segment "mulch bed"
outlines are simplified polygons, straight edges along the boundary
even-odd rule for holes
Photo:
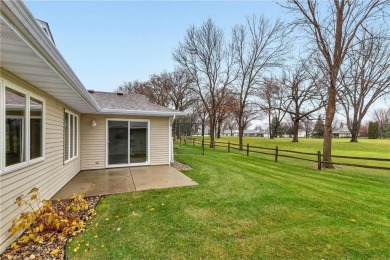
[[[193,168],[185,164],[181,163],[177,161],[173,161],[175,162],[171,163],[171,166],[175,168],[180,171],[186,170],[190,170]]]
[[[0,260],[21,259],[25,260],[32,259],[65,259],[65,249],[68,238],[61,236],[57,233],[52,233],[55,238],[53,241],[41,243],[37,243],[30,241],[25,244],[17,244],[20,246],[14,250],[10,247],[0,255]],[[90,209],[95,209],[101,197],[87,197],[86,200]],[[59,249],[57,254],[53,255],[49,253],[58,248]],[[55,207],[59,204],[55,201],[53,201],[53,206]],[[80,219],[85,219],[86,215],[80,215]],[[67,201],[63,201],[65,205]],[[81,231],[76,232],[75,235]]]

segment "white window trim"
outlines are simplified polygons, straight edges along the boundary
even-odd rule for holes
[[[40,162],[44,161],[45,157],[45,144],[46,134],[45,130],[46,126],[46,103],[44,98],[16,85],[9,82],[5,80],[1,79],[0,82],[0,144],[1,153],[0,162],[0,174],[4,174],[12,172],[26,167]],[[7,167],[5,161],[6,161],[5,148],[5,121],[6,117],[5,92],[6,88],[12,89],[25,95],[26,100],[25,113],[24,144],[25,144],[23,148],[26,161],[13,165]],[[32,98],[36,99],[42,102],[42,156],[34,159],[30,159],[30,99]]]
[[[65,141],[68,141],[68,156],[71,158],[67,159],[64,158],[64,164],[66,164],[78,158],[79,156],[79,146],[80,148],[79,141],[79,116],[71,111],[66,109],[63,111],[66,113],[68,113],[68,123],[67,121],[68,127],[68,139],[66,140],[64,140],[64,150],[65,148]],[[72,124],[73,136],[72,134],[73,141],[73,154],[72,152],[73,157],[70,157],[70,117],[71,114],[74,118],[76,118],[77,125],[77,129],[74,128],[76,128],[74,123]],[[74,132],[75,133],[77,134],[77,141],[75,138]],[[77,148],[74,146],[75,142],[77,142]],[[75,157],[75,152],[77,152],[76,156]]]
[[[106,168],[117,168],[121,167],[140,166],[145,166],[150,165],[151,159],[150,161],[150,157],[151,151],[150,152],[151,140],[150,136],[151,128],[150,119],[133,119],[113,118],[106,118],[106,139],[105,137],[106,143]],[[130,157],[128,156],[128,164],[109,164],[108,157],[108,136],[109,138],[108,131],[109,131],[108,126],[108,122],[110,121],[127,121],[128,123],[128,155],[131,155],[130,154],[130,148],[131,150],[130,143],[130,122],[147,122],[148,126],[147,136],[148,140],[148,148],[147,146],[148,152],[147,159],[145,162],[141,163],[130,163]]]

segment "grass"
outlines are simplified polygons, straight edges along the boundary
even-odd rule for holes
[[[381,158],[390,159],[390,139],[359,139],[359,143],[351,143],[348,138],[341,138],[339,139],[333,139],[332,144],[332,154],[335,155],[360,157]],[[322,139],[300,138],[298,143],[291,142],[292,138],[281,138],[275,139],[252,137],[244,137],[243,143],[255,146],[271,148],[275,149],[276,145],[280,149],[308,152],[316,154],[318,150],[322,152],[322,147],[323,143]],[[390,162],[363,160],[333,158],[333,162],[334,162],[369,165],[376,166],[390,167]],[[307,166],[314,164],[294,159],[289,159],[280,157],[279,160],[285,161],[291,164],[305,165]],[[217,141],[234,143],[238,144],[238,137],[223,137]],[[281,154],[296,156],[308,159],[317,160],[317,156],[301,155],[283,152],[278,152]],[[351,170],[359,170],[356,168],[351,168]],[[209,142],[208,137],[204,141]],[[275,151],[264,151],[273,153]],[[221,149],[227,150],[227,148],[218,148]],[[268,156],[269,160],[273,156]],[[345,166],[336,166],[339,168]]]
[[[212,151],[206,150],[206,156],[200,156],[200,147],[183,146],[178,152],[176,159],[192,166],[192,170],[184,172],[190,177],[199,183],[199,186],[129,193],[110,196],[103,199],[97,209],[98,214],[86,231],[69,243],[70,259],[159,259],[242,258],[271,259],[275,258],[312,259],[329,259],[338,258],[365,259],[369,258],[390,259],[390,174],[386,171],[346,168],[319,172],[304,164],[292,164],[286,159],[276,163],[269,158],[256,158],[220,150]],[[379,149],[381,142],[373,144],[360,142],[357,151],[374,150],[373,154],[386,152],[386,145]],[[340,154],[346,144],[340,144]],[[313,142],[312,147],[319,145]],[[286,141],[285,145],[292,145]]]

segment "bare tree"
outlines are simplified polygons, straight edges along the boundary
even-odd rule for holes
[[[124,93],[139,94],[147,96],[152,103],[182,111],[186,110],[194,101],[195,97],[191,87],[192,83],[192,79],[187,72],[176,68],[173,72],[163,72],[159,74],[154,74],[150,76],[148,81],[142,82],[137,81],[131,82],[125,82],[116,90]]]
[[[283,102],[281,107],[279,108],[290,115],[293,124],[292,126],[293,138],[292,142],[298,142],[298,134],[300,123],[303,119],[315,119],[310,116],[315,112],[323,108],[322,89],[321,84],[317,84],[317,75],[313,73],[309,73],[310,66],[307,65],[303,59],[301,59],[296,66],[289,66],[284,69],[281,76],[280,83],[282,87]]]
[[[278,129],[286,114],[286,112],[278,108],[282,107],[284,99],[282,93],[282,89],[279,83],[275,77],[271,77],[269,78],[264,78],[259,90],[259,99],[260,97],[259,104],[260,110],[264,112],[267,115],[268,119],[269,138],[272,139],[277,136],[276,130]]]
[[[250,101],[250,97],[255,96],[255,89],[259,84],[264,71],[271,68],[280,67],[284,60],[284,58],[289,46],[288,32],[285,25],[278,19],[273,23],[267,18],[263,16],[259,17],[254,16],[246,19],[246,25],[238,25],[234,27],[232,32],[233,38],[233,43],[238,73],[238,77],[234,84],[234,90],[237,96],[238,104],[236,112],[239,134],[239,148],[242,149],[243,134],[245,127],[248,122],[250,112],[246,111]]]
[[[199,97],[207,111],[210,123],[210,146],[213,146],[215,135],[215,128],[217,124],[217,112],[223,101],[226,95],[226,91],[228,87],[235,78],[232,72],[233,61],[231,48],[225,44],[224,37],[222,29],[217,27],[213,21],[210,19],[199,28],[193,26],[188,29],[184,41],[179,43],[179,47],[173,51],[173,59],[193,78],[194,90]]]
[[[172,72],[168,73],[164,73],[160,76],[166,79],[166,83],[168,87],[167,92],[170,102],[172,105],[173,109],[183,111],[187,109],[195,102],[196,98],[192,89],[193,80],[189,74],[184,70],[180,69],[176,69]]]
[[[268,128],[269,138],[272,139],[274,135],[273,136],[272,125],[272,121],[273,103],[273,99],[278,87],[275,83],[275,79],[269,79],[265,78],[260,88],[259,92],[259,96],[260,100],[259,105],[260,109],[267,115],[268,121]]]
[[[362,120],[367,113],[369,109],[377,100],[390,93],[390,42],[387,37],[369,32],[365,30],[359,35],[358,42],[352,46],[351,50],[348,56],[346,64],[341,67],[340,76],[340,88],[337,92],[338,100],[343,108],[346,116],[348,128],[352,135],[351,142],[357,142],[357,140]]]
[[[379,130],[382,138],[384,138],[386,134],[387,126],[390,122],[390,107],[386,109],[382,108],[376,109],[372,112],[372,116],[376,122],[377,121],[379,124]]]
[[[310,132],[311,132],[313,128],[312,126],[313,124],[311,120],[305,118],[302,120],[303,126],[303,128],[305,132],[305,138],[308,138],[310,136]]]
[[[227,90],[227,93],[221,104],[217,110],[216,116],[217,118],[217,123],[216,132],[217,138],[221,138],[221,131],[223,127],[222,127],[225,121],[229,116],[233,115],[237,106],[237,101],[233,93],[229,90]]]
[[[233,130],[237,129],[237,123],[234,116],[232,115],[231,115],[226,119],[225,123],[225,127],[229,130],[230,130],[230,136],[233,136]]]
[[[166,91],[161,87],[164,84],[155,80],[155,76],[152,75],[153,82],[149,80],[144,82],[135,81],[131,82],[124,82],[123,85],[119,86],[116,91],[122,92],[128,94],[140,94],[146,96],[152,103],[157,104],[161,106],[169,107],[170,101],[169,103],[169,98]]]
[[[328,87],[327,92],[327,99],[323,151],[323,160],[327,162],[332,162],[332,130],[331,126],[336,110],[337,84],[340,75],[340,69],[349,51],[359,29],[363,27],[380,16],[384,17],[384,13],[383,9],[389,4],[389,0],[373,0],[361,1],[339,0],[328,1],[328,11],[325,15],[320,11],[319,3],[315,0],[300,1],[298,0],[288,0],[288,3],[283,7],[296,14],[296,18],[292,24],[298,26],[306,32],[307,36],[312,41],[314,49],[319,53],[321,67],[328,77],[327,78]],[[333,164],[329,163],[325,163],[324,168],[333,168]]]

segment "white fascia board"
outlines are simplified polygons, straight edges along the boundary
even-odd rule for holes
[[[24,3],[21,1],[2,1],[2,5],[7,7],[10,13],[7,16],[7,10],[2,7],[2,12],[1,16],[5,15],[8,20],[19,35],[37,54],[50,67],[84,100],[85,100],[92,109],[97,112],[100,109],[97,103],[84,87],[79,79],[54,45],[46,35]]]
[[[101,109],[98,114],[107,114],[124,115],[143,116],[162,116],[166,117],[175,116],[180,116],[184,117],[188,115],[188,113],[180,111],[172,111],[167,112],[163,111],[151,111],[133,110],[113,109]]]

